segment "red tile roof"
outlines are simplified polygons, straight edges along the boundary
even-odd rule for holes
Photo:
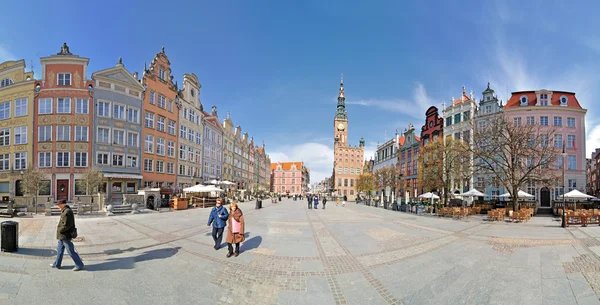
[[[456,100],[455,100],[453,104],[455,105],[463,101],[471,100],[470,99],[464,92],[461,97]]]
[[[292,164],[295,164],[297,170],[302,170],[303,164],[303,162],[281,162],[277,163],[271,163],[271,170],[276,170],[279,163],[282,167],[282,170],[287,171],[291,169],[292,168]]]
[[[401,136],[399,139],[398,144],[401,146],[405,145],[404,144],[405,139],[404,136]]]
[[[520,107],[520,100],[523,95],[527,96],[528,100],[528,106],[535,106],[537,102],[537,98],[536,91],[520,91],[516,92],[513,92],[510,98],[504,107],[505,109],[510,108]],[[582,108],[574,94],[576,93],[561,91],[551,91],[552,95],[552,99],[549,103],[553,106],[560,106],[560,97],[565,96],[568,98],[567,106],[564,107],[582,109]]]

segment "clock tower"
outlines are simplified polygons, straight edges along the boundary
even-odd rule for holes
[[[347,113],[345,107],[345,100],[343,82],[343,74],[340,83],[340,87],[339,91],[337,107],[334,120],[334,146],[340,146],[344,147],[347,146],[347,138],[348,130],[347,132],[348,124]]]
[[[348,121],[347,112],[345,106],[345,96],[343,82],[343,75],[342,75],[339,92],[337,106],[334,118],[334,159],[332,181],[332,190],[338,198],[346,198],[351,201],[355,200],[358,194],[357,187],[357,180],[362,172],[364,162],[364,147],[365,143],[363,138],[359,141],[359,146],[353,146],[348,144]]]

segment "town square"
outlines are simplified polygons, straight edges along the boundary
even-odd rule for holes
[[[0,45],[0,304],[562,304],[600,304],[600,108],[596,100],[600,93],[598,20],[593,14],[600,6],[593,2],[486,1],[285,1],[105,1],[80,4],[12,2],[4,3]]]

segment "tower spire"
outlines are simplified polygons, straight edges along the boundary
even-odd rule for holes
[[[340,86],[338,98],[344,98],[344,94],[343,79],[343,74],[342,72],[341,77]]]
[[[337,98],[338,100],[336,112],[335,117],[337,119],[347,119],[347,114],[345,108],[345,97],[343,83],[343,73],[341,76],[339,93]]]

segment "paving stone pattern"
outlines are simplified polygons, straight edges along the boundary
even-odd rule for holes
[[[58,217],[18,218],[20,250],[16,253],[0,253],[0,304],[337,304],[600,304],[600,226],[559,228],[559,223],[545,217],[535,218],[524,224],[489,223],[481,215],[458,220],[427,215],[420,216],[349,203],[344,207],[329,204],[326,209],[308,210],[305,201],[284,200],[275,204],[265,200],[263,209],[254,210],[254,202],[240,203],[245,215],[247,235],[239,257],[225,258],[226,248],[214,251],[210,228],[206,226],[209,209],[199,209],[107,217],[76,216],[80,237],[75,245],[87,266],[83,272],[71,272],[72,262],[66,253],[63,263],[64,270],[51,269],[47,266],[54,258],[56,245],[55,232]],[[65,287],[74,287],[72,295],[57,294]]]

